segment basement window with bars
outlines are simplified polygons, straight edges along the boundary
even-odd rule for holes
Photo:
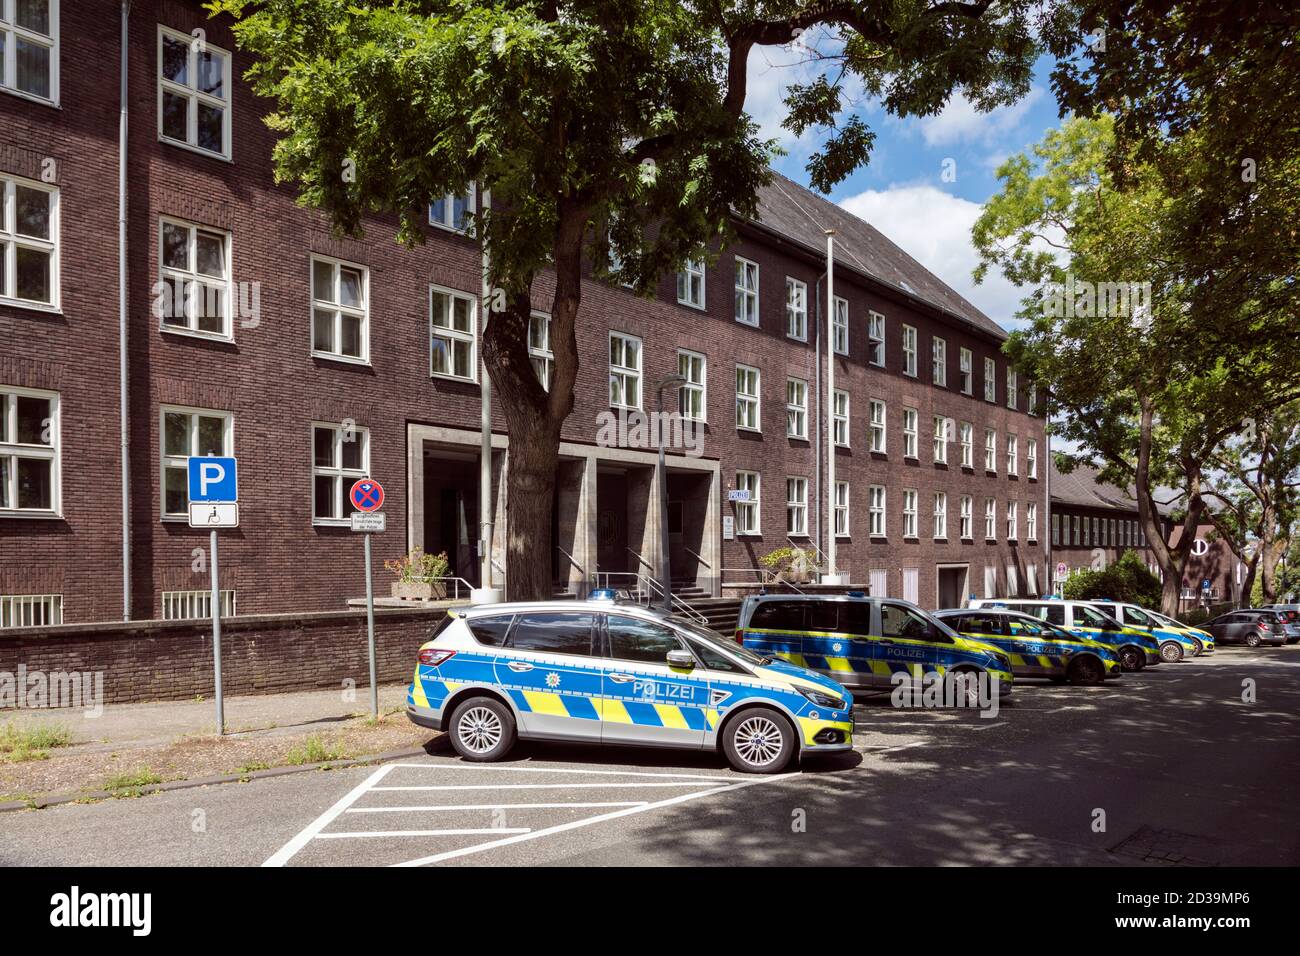
[[[230,158],[231,120],[230,97],[231,85],[231,57],[229,53],[208,43],[201,36],[192,36],[160,25],[158,35],[158,100],[159,134],[163,141],[226,159]]]
[[[58,625],[63,623],[63,596],[59,594],[45,594],[43,595],[0,595],[0,629]]]
[[[211,590],[191,590],[187,591],[162,591],[163,620],[184,620],[210,618],[212,614]],[[220,590],[220,616],[224,618],[236,616],[236,590]]]
[[[188,458],[196,456],[233,456],[233,416],[228,412],[201,409],[164,406],[161,410],[162,478],[162,516],[169,519],[188,517]]]
[[[338,524],[346,522],[350,510],[347,506],[347,494],[354,482],[368,476],[369,462],[369,434],[366,428],[325,423],[312,423],[313,447],[312,475],[313,487],[313,524]]]
[[[55,393],[0,385],[0,515],[17,517],[58,515],[60,506],[59,463],[60,459],[59,396]]]
[[[323,256],[312,256],[312,353],[322,357],[363,362],[368,361],[368,307],[367,270],[363,267]]]
[[[0,0],[0,89],[52,103],[58,101],[58,38],[59,0]]]
[[[0,301],[51,308],[58,307],[58,191],[48,186],[14,177],[0,176]]]
[[[476,322],[477,302],[472,296],[432,286],[431,293],[430,376],[476,381]]]

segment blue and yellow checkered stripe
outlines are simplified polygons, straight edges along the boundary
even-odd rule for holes
[[[769,632],[761,630],[745,630],[743,646],[758,653],[776,656],[793,664],[833,675],[851,676],[861,674],[871,674],[888,679],[895,673],[925,674],[930,673],[944,674],[950,667],[967,662],[978,663],[1004,679],[1009,679],[1011,675],[981,660],[976,662],[976,655],[957,648],[946,648],[920,642],[903,645],[921,649],[930,655],[930,660],[906,658],[887,660],[877,658],[824,652],[838,642],[847,648],[851,639],[848,635],[832,635],[821,632],[808,632],[799,637],[793,632]]]

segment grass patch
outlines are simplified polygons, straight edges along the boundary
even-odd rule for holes
[[[0,762],[14,763],[27,761],[49,759],[48,750],[70,745],[73,738],[71,729],[61,724],[38,724],[27,726],[19,726],[12,720],[0,726]]]
[[[270,769],[270,765],[263,762],[254,762],[234,769],[232,773],[241,775],[245,775],[253,772]]]
[[[106,779],[103,785],[103,789],[111,792],[118,797],[137,797],[142,795],[142,788],[163,782],[163,778],[157,773],[151,769],[146,767],[129,772],[115,775]]]
[[[306,764],[348,759],[348,754],[336,745],[327,745],[319,735],[312,735],[304,740],[302,745],[294,747],[287,753],[285,761],[288,765],[299,766]]]

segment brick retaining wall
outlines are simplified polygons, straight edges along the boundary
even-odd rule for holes
[[[206,621],[150,621],[88,624],[0,631],[0,674],[15,675],[22,664],[28,672],[103,672],[104,703],[189,699],[214,695],[211,625]],[[359,689],[369,685],[365,612],[349,611],[299,614],[252,615],[222,621],[223,682],[226,695],[265,694],[296,690],[339,688],[350,678]],[[413,672],[417,650],[447,610],[376,610],[377,677],[382,683],[402,680]]]

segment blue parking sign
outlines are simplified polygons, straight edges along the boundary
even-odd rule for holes
[[[189,457],[188,462],[188,493],[190,502],[237,502],[237,462],[235,457],[224,457],[206,456],[204,457]]]

